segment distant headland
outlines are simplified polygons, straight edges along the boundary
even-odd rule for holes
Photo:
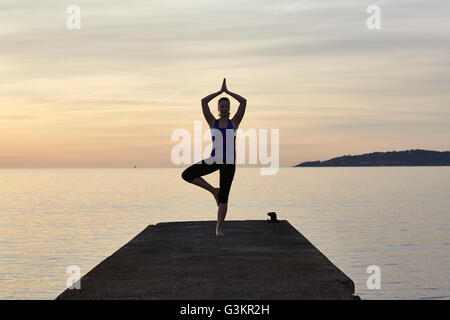
[[[304,162],[294,166],[295,167],[341,167],[364,166],[450,166],[450,151],[444,151],[444,152],[415,149],[415,150],[380,152],[376,152],[359,155],[347,155],[334,158],[324,161],[314,161]]]

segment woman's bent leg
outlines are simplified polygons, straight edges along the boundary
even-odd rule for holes
[[[203,160],[199,162],[192,165],[184,170],[182,174],[182,178],[186,181],[193,184],[198,186],[212,193],[216,199],[216,202],[218,202],[219,190],[218,188],[215,188],[206,181],[201,176],[209,174],[219,169],[218,165],[214,163],[210,165]]]

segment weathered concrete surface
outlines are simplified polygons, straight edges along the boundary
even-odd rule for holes
[[[159,223],[148,227],[111,256],[104,260],[81,279],[81,289],[66,290],[56,299],[266,299],[270,300],[287,299],[354,299],[354,283],[292,226],[285,219],[278,223],[268,223],[263,220],[247,220],[245,221],[226,221],[224,225],[225,237],[217,238],[215,234],[215,221],[202,221]]]

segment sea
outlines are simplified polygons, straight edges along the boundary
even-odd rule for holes
[[[275,211],[279,219],[287,220],[332,262],[354,281],[357,295],[364,299],[450,299],[450,167],[374,167],[306,168],[281,167],[275,175],[262,175],[259,168],[237,168],[230,192],[227,220],[266,220],[268,212]],[[83,275],[117,250],[150,224],[174,221],[216,220],[217,208],[213,195],[204,190],[181,179],[182,168],[76,168],[70,169],[0,169],[0,299],[53,299],[65,289],[75,269]],[[217,187],[219,180],[218,171],[203,177]],[[226,236],[226,220],[224,230]]]

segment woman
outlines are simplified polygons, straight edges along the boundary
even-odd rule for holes
[[[186,181],[194,184],[212,193],[216,200],[218,207],[218,211],[216,229],[216,236],[223,236],[222,226],[227,212],[227,208],[228,198],[236,167],[235,160],[235,133],[244,115],[246,107],[246,99],[237,94],[229,91],[226,86],[226,79],[224,79],[221,90],[215,93],[209,95],[201,100],[202,106],[203,114],[208,124],[212,131],[213,141],[213,149],[210,157],[192,165],[184,170],[181,177]],[[211,100],[223,92],[228,94],[238,100],[240,104],[238,109],[233,118],[229,120],[230,112],[230,102],[228,98],[222,97],[218,103],[219,119],[215,118],[210,111],[208,104]],[[220,184],[218,189],[212,186],[201,177],[217,170],[220,170]],[[227,134],[230,130],[234,133],[233,136],[232,150],[226,146],[231,144],[227,144],[226,139],[230,139],[231,135]],[[221,138],[217,135],[221,135]]]

